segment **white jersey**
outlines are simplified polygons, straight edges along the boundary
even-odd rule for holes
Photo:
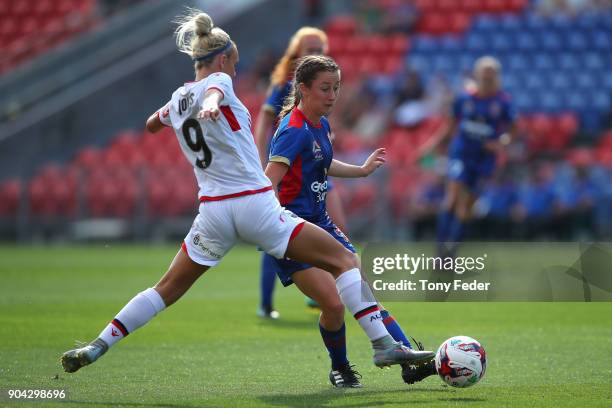
[[[231,76],[218,71],[197,82],[187,83],[174,92],[170,101],[159,111],[158,116],[164,125],[173,127],[184,155],[193,166],[199,188],[200,201],[215,201],[271,190],[271,183],[263,171],[258,153],[251,130],[251,118],[249,112],[234,93]],[[197,115],[201,108],[205,93],[210,89],[219,90],[223,95],[220,105],[221,115],[217,121],[198,120]]]

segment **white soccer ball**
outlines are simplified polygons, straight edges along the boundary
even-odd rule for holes
[[[479,342],[472,338],[465,336],[455,336],[445,341],[438,349],[435,356],[436,370],[443,381],[452,386],[462,388],[469,387],[480,381],[485,374],[487,361],[486,356],[486,352]]]

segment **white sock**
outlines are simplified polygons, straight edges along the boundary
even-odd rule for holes
[[[157,291],[153,288],[149,288],[135,296],[116,316],[99,335],[98,337],[106,342],[110,347],[133,331],[144,325],[165,308],[165,303]]]
[[[355,268],[342,273],[336,280],[336,286],[341,299],[346,308],[351,312],[371,341],[377,340],[381,338],[390,335],[383,323],[378,305],[367,283],[363,281],[359,269]]]

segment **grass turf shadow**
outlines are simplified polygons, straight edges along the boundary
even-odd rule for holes
[[[307,407],[323,407],[328,406],[336,400],[350,396],[354,401],[341,403],[342,407],[355,408],[378,406],[385,406],[413,404],[422,404],[448,402],[466,404],[487,402],[486,398],[462,397],[454,395],[455,391],[443,388],[422,388],[418,389],[408,388],[404,391],[369,391],[361,389],[336,389],[332,388],[315,393],[304,394],[280,395],[279,394],[259,396],[259,400],[272,406],[296,408]],[[405,399],[397,400],[398,394],[405,395]],[[371,397],[379,397],[374,399]]]

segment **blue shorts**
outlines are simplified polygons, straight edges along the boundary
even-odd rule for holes
[[[490,177],[494,170],[494,166],[486,162],[481,164],[455,157],[449,157],[447,173],[449,179],[460,182],[467,186],[468,189],[473,192],[477,192],[480,182],[484,179]]]
[[[311,264],[294,261],[288,258],[280,259],[275,258],[267,254],[263,254],[266,257],[272,258],[270,264],[275,266],[275,271],[284,287],[291,285],[293,282],[291,278],[293,273],[313,267]],[[339,242],[345,246],[349,250],[355,254],[356,250],[343,232],[327,217],[327,220],[321,223],[315,223],[326,231]]]

